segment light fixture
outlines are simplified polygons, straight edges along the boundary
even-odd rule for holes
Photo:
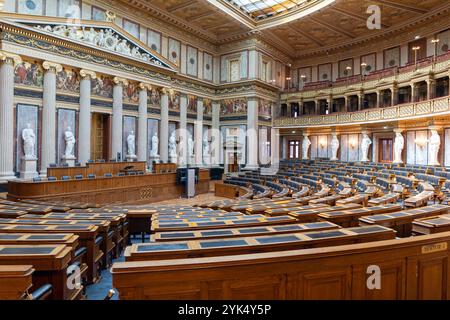
[[[429,141],[426,139],[422,138],[418,138],[414,140],[415,144],[419,147],[422,148],[424,148],[426,144]]]
[[[353,140],[352,139],[349,143],[350,148],[353,149],[356,147],[356,142]]]
[[[420,50],[420,46],[416,46],[412,47],[412,50],[415,51]]]
[[[419,35],[417,35],[413,38],[416,40],[420,39],[422,37]]]
[[[306,75],[302,74],[300,77],[300,78],[305,79],[306,79]]]
[[[286,80],[289,81],[291,80],[291,77],[286,77]]]
[[[322,140],[322,141],[319,142],[320,147],[323,149],[326,147],[326,142]]]
[[[434,44],[439,43],[440,39],[432,39],[431,42],[432,43]]]
[[[296,132],[297,131],[292,131],[292,134],[295,134]]]

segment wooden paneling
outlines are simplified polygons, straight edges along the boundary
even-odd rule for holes
[[[61,167],[55,168],[47,168],[48,176],[52,176],[58,178],[56,179],[61,179],[62,176],[69,176],[73,178],[76,175],[83,175],[83,177],[87,177],[89,174],[93,174],[97,176],[97,177],[101,177],[108,173],[116,175],[127,167],[132,166],[134,171],[146,171],[146,162],[145,161],[141,162],[116,162],[94,163],[89,163],[84,167],[71,167],[65,168]]]
[[[448,279],[449,269],[448,263],[450,239],[450,231],[438,234],[360,244],[347,245],[323,248],[234,256],[148,261],[115,263],[112,268],[113,284],[118,291],[122,299],[304,299],[449,299],[448,290],[450,284]],[[372,275],[367,268],[374,265],[380,267],[381,289],[370,289],[367,285],[367,279]]]

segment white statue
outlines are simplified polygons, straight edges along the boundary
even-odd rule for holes
[[[26,128],[24,128],[22,132],[23,146],[25,159],[32,159],[36,158],[35,151],[35,146],[36,138],[35,133],[34,133],[30,123],[26,123]]]
[[[208,138],[206,135],[203,138],[203,156],[205,157],[209,157],[210,155],[210,148]]]
[[[336,134],[334,132],[332,135],[331,143],[331,147],[332,155],[331,160],[338,160],[337,153],[340,146],[340,143],[338,138]]]
[[[176,158],[177,156],[177,149],[176,145],[177,141],[176,142],[175,130],[171,135],[169,139],[169,157],[172,158]]]
[[[302,144],[302,159],[309,159],[308,152],[309,148],[311,144],[311,142],[307,135],[304,135],[304,138]]]
[[[159,140],[156,132],[155,132],[152,137],[152,142],[151,157],[156,157],[158,156]]]
[[[70,127],[67,127],[67,128],[64,134],[65,144],[66,146],[64,156],[67,158],[73,158],[74,156],[74,148],[76,141],[76,140],[72,132]]]
[[[192,138],[191,134],[189,134],[188,141],[187,140],[188,154],[188,158],[193,156],[194,154],[194,142]]]
[[[130,156],[135,156],[135,138],[134,131],[130,131],[130,132],[127,138],[127,155]]]
[[[404,138],[401,132],[396,132],[396,135],[394,143],[394,158],[393,163],[403,163],[402,158],[402,152],[404,148]]]
[[[438,153],[440,148],[441,140],[440,142],[440,137],[437,131],[438,130],[431,130],[431,136],[429,142],[429,165],[438,165],[440,164],[438,160]]]
[[[367,133],[363,133],[363,135],[361,143],[361,155],[362,153],[361,160],[362,162],[369,161],[368,156],[368,154],[369,148],[372,143],[371,139],[370,138]]]
[[[75,40],[79,40],[79,36],[77,31],[78,31],[76,27],[74,26],[73,26],[68,29],[68,37],[71,39]]]

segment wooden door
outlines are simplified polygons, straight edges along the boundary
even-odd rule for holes
[[[91,120],[91,159],[96,160],[100,159],[109,160],[109,136],[109,117],[110,116],[98,113],[93,113]]]
[[[378,158],[380,163],[391,163],[393,160],[393,139],[389,138],[381,138],[383,139],[379,139],[379,156]]]

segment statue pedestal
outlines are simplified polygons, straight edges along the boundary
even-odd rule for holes
[[[68,167],[74,167],[75,165],[75,160],[76,160],[75,156],[63,156],[62,160],[64,160],[62,161],[70,166]]]
[[[153,171],[153,165],[159,163],[160,163],[160,156],[158,155],[154,156],[150,156],[150,158],[148,159],[150,159],[149,163],[150,171]]]
[[[31,179],[38,176],[37,170],[37,158],[27,158],[23,157],[21,163],[20,179]]]
[[[391,163],[396,164],[401,164],[404,162],[401,160],[395,160]]]
[[[135,155],[127,155],[126,158],[127,162],[134,162],[137,158],[137,156]]]
[[[332,161],[337,161],[340,160],[336,157],[333,157],[329,160]]]

